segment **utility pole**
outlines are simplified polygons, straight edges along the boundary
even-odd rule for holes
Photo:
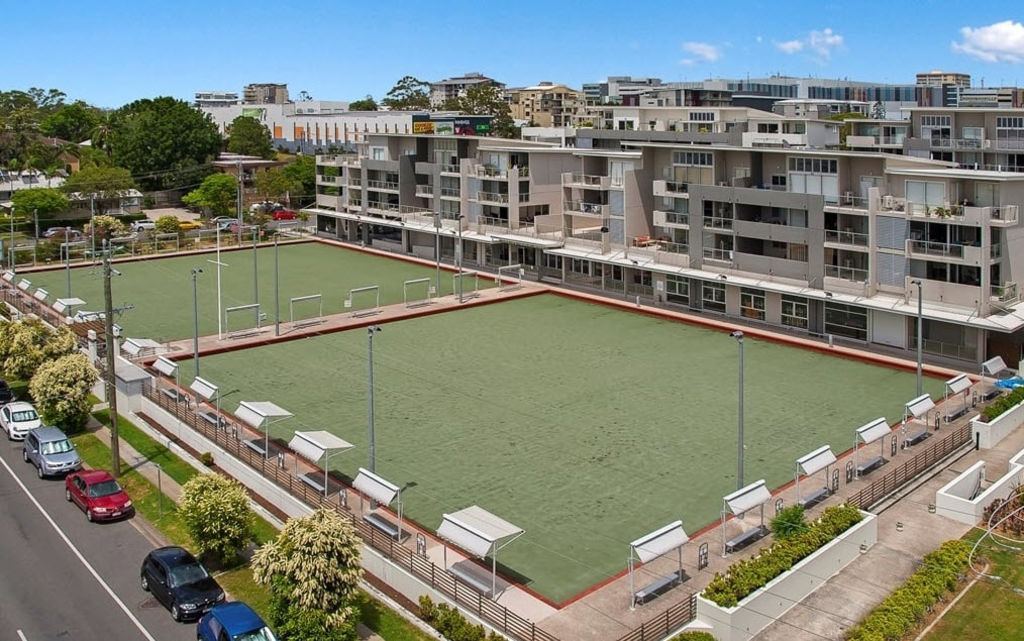
[[[37,240],[40,236],[39,232],[39,228],[38,209],[34,209],[33,211],[34,217],[35,237]]]
[[[111,284],[112,269],[110,262],[110,251],[105,251],[103,260],[105,320],[106,366],[106,396],[109,409],[111,437],[110,445],[112,460],[112,469],[114,477],[119,477],[121,473],[119,450],[118,415],[117,410],[115,365],[116,359],[113,325],[113,310]],[[104,239],[105,250],[107,241]]]
[[[96,250],[95,238],[96,238],[94,222],[95,212],[94,202],[95,194],[90,194],[90,226],[91,248],[93,260],[95,260]]]
[[[236,166],[237,170],[238,187],[237,188],[237,217],[238,239],[238,245],[241,246],[242,240],[243,206],[243,188],[242,161],[239,159]]]
[[[278,258],[278,244],[279,234],[275,233],[274,240],[274,279],[275,301],[275,336],[280,336],[280,314],[279,291],[279,280],[278,267],[279,263]]]

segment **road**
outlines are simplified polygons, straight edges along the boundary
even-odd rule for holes
[[[195,639],[195,624],[175,624],[168,612],[139,587],[138,574],[142,559],[154,546],[131,520],[106,524],[88,524],[81,510],[64,500],[63,479],[37,479],[34,468],[21,460],[21,443],[12,443],[0,435],[0,577],[0,637],[20,641],[182,641]]]

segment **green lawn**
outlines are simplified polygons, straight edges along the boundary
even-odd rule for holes
[[[532,588],[558,602],[625,568],[629,541],[680,517],[691,532],[718,518],[722,496],[735,489],[737,346],[726,334],[548,295],[387,324],[374,340],[377,472],[404,487],[406,513],[427,528],[437,528],[443,513],[477,504],[525,528],[526,535],[502,552],[498,560]],[[828,442],[838,454],[852,446],[855,428],[883,414],[893,423],[902,417],[903,404],[915,395],[915,375],[748,338],[745,347],[746,481],[765,478],[773,488],[793,479],[794,459]],[[294,429],[331,430],[357,447],[332,459],[332,465],[350,476],[367,463],[367,337],[359,330],[203,358],[202,375],[222,388],[242,390],[222,406],[233,411],[240,400],[273,401],[297,415],[272,427],[272,436],[288,439]],[[942,382],[926,379],[926,391],[941,395]]]
[[[199,330],[201,335],[217,334],[217,270],[215,253],[201,255],[123,263],[114,266],[122,274],[112,279],[113,303],[115,307],[131,304],[135,307],[117,318],[128,337],[141,337],[164,341],[191,337],[194,331],[191,268],[198,267],[204,270],[198,277]],[[381,305],[403,302],[403,283],[407,280],[436,277],[435,269],[407,262],[318,243],[298,244],[279,247],[280,312],[282,321],[289,321],[290,298],[322,293],[324,314],[341,312],[350,289],[378,285]],[[253,251],[221,252],[221,275],[222,309],[254,303]],[[82,310],[98,311],[103,309],[101,268],[80,267],[72,269],[72,294],[88,302]],[[257,251],[259,297],[262,311],[268,315],[265,324],[274,322],[274,249],[265,247]],[[67,295],[67,280],[65,270],[26,274],[34,287],[42,287],[50,293],[50,300]],[[231,327],[251,326],[254,318],[247,312],[243,319],[237,311],[229,321]],[[315,314],[314,303],[300,303],[295,317],[308,317]],[[442,271],[441,294],[452,293],[452,274]],[[362,294],[354,303],[357,308],[372,305],[368,294]],[[493,286],[493,281],[480,279],[480,287]]]

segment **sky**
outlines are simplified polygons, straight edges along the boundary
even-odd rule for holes
[[[379,100],[405,74],[430,82],[476,70],[511,86],[530,86],[546,80],[576,87],[614,75],[657,77],[665,81],[758,77],[776,74],[913,84],[915,73],[935,69],[970,73],[975,86],[1023,85],[1024,79],[1024,6],[1006,2],[961,2],[929,0],[842,3],[793,1],[758,2],[738,0],[721,6],[716,2],[562,2],[519,0],[512,2],[388,2],[223,0],[150,2],[146,0],[54,0],[47,2],[2,1],[18,5],[3,9],[6,61],[0,74],[0,89],[54,88],[99,107],[115,108],[137,99],[167,95],[191,101],[198,90],[241,90],[247,83],[286,82],[293,99],[303,90],[317,100],[354,100],[370,95]]]

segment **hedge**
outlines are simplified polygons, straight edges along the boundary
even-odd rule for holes
[[[1018,387],[1013,389],[1009,394],[1001,396],[988,406],[982,412],[986,422],[990,422],[1011,409],[1018,404],[1024,401],[1024,387]]]
[[[444,603],[434,604],[429,596],[423,595],[419,597],[420,617],[440,633],[447,641],[504,641],[504,637],[492,632],[488,635],[482,625],[473,625],[455,608]]]
[[[847,631],[845,638],[851,641],[898,641],[916,627],[936,604],[956,588],[961,577],[968,567],[969,544],[961,540],[953,540],[942,544],[937,550],[925,556],[922,564],[910,577],[863,620]]]
[[[688,630],[690,631],[685,631],[674,637],[669,641],[716,641],[715,637],[712,634],[705,631],[697,630]]]
[[[717,573],[703,592],[703,596],[722,607],[734,607],[745,597],[765,585],[771,580],[792,568],[796,563],[813,553],[863,519],[860,509],[847,505],[828,507],[818,520],[808,524],[805,530],[783,539],[778,539],[770,546],[761,550],[755,557],[738,561],[729,566],[725,575]]]

